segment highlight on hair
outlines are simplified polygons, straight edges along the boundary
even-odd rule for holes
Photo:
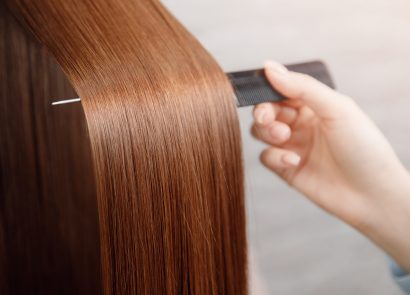
[[[75,243],[79,238],[68,236],[58,247],[68,248],[86,244],[89,252],[94,244],[101,266],[101,280],[93,292],[99,292],[98,287],[106,294],[247,294],[245,211],[240,136],[232,89],[226,77],[215,61],[160,3],[154,0],[40,0],[36,1],[8,0],[12,11],[20,17],[58,62],[81,98],[89,137],[81,135],[80,151],[69,155],[71,162],[87,159],[88,141],[91,149],[89,162],[95,172],[86,185],[94,187],[98,212],[99,241]],[[19,244],[32,237],[15,238],[4,234],[10,231],[12,218],[3,218],[0,230],[0,252],[7,254],[12,243]],[[47,171],[47,157],[43,155],[56,143],[47,141],[48,147],[37,145],[35,155],[38,167],[32,178]],[[18,276],[20,270],[14,268],[13,280],[3,283],[10,292],[22,288]],[[83,178],[80,163],[67,178]],[[64,274],[81,273],[82,270],[54,269],[61,272],[61,281],[65,281]],[[13,261],[0,261],[0,271],[8,270]],[[81,231],[72,209],[68,220]],[[61,127],[61,133],[81,122],[72,121]],[[95,228],[92,218],[78,217],[83,220],[90,220],[87,232]],[[38,283],[37,290],[47,290],[46,281]],[[36,196],[26,196],[40,199],[44,192],[36,188]],[[79,277],[73,282],[79,286],[86,283]],[[33,215],[26,220],[39,218],[29,208],[25,209]],[[47,196],[58,200],[58,190]],[[77,257],[70,257],[72,266],[77,266]],[[48,208],[49,204],[40,201],[38,207]],[[92,200],[88,199],[89,210],[84,212],[92,212]],[[97,263],[84,257],[85,264]],[[43,73],[31,70],[31,75],[43,75]],[[47,102],[58,97],[41,98]],[[11,107],[6,106],[1,112],[8,112]],[[18,214],[20,206],[16,205],[14,214]],[[36,136],[35,132],[21,137]],[[14,226],[19,227],[19,220],[18,216]],[[8,210],[3,202],[1,210]],[[64,119],[75,120],[80,118],[74,117]],[[57,222],[62,216],[54,216]],[[12,98],[2,97],[6,102]],[[93,264],[88,270],[95,269]],[[70,200],[70,191],[66,195]]]

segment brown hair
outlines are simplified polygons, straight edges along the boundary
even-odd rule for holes
[[[246,249],[243,178],[239,129],[231,88],[224,74],[214,60],[201,46],[157,1],[133,0],[110,1],[106,0],[83,1],[47,0],[32,1],[14,0],[9,2],[38,38],[54,56],[81,97],[88,130],[94,174],[98,210],[100,251],[102,270],[101,286],[105,294],[247,294],[246,263]],[[55,143],[50,141],[46,147],[36,146],[39,165],[47,165],[48,157],[44,154]],[[83,155],[79,157],[80,152],[70,155],[70,161],[78,161],[87,154],[87,144],[82,143]],[[70,177],[81,178],[81,165],[71,170]],[[62,130],[70,129],[76,123],[67,121]],[[38,167],[31,177],[50,167]],[[3,237],[3,243],[6,247],[12,237]],[[2,224],[7,231],[9,219]],[[3,264],[10,267],[10,261]]]

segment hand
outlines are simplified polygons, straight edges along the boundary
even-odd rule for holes
[[[254,110],[255,123],[252,128],[253,136],[271,145],[261,153],[261,162],[319,206],[356,228],[373,240],[406,268],[410,270],[410,203],[410,176],[398,159],[389,143],[374,124],[360,109],[352,99],[334,91],[313,78],[302,74],[287,71],[285,67],[274,62],[268,62],[266,66],[266,75],[272,85],[288,99],[281,103],[266,103],[256,106]]]

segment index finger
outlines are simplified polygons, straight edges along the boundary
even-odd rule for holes
[[[300,100],[309,107],[320,117],[327,118],[331,118],[338,114],[345,97],[312,77],[304,74],[289,71],[282,65],[272,61],[266,63],[265,69],[266,75],[274,88],[290,100]]]

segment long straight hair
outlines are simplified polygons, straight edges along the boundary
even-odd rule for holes
[[[55,58],[81,98],[88,132],[97,199],[102,290],[106,294],[247,294],[245,217],[242,162],[239,128],[231,87],[226,77],[215,61],[157,0],[72,0],[43,0],[35,1],[9,0],[11,7]]]

